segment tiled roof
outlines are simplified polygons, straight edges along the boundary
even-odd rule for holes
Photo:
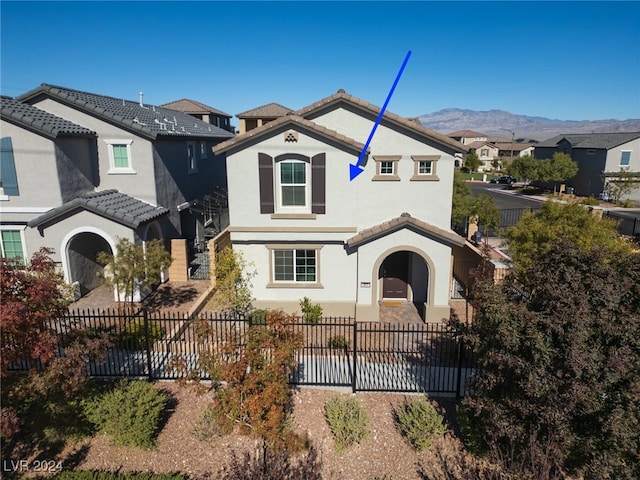
[[[494,145],[500,150],[510,150],[513,148],[514,152],[519,152],[527,149],[538,144],[527,143],[523,143],[513,142],[515,143],[507,142],[495,142]]]
[[[380,112],[381,108],[351,95],[347,94],[344,90],[340,89],[337,93],[323,99],[299,110],[294,113],[305,118],[312,119],[319,114],[334,105],[344,102],[369,112],[377,116]],[[392,123],[403,127],[420,135],[431,139],[442,145],[445,145],[459,153],[465,153],[466,149],[464,145],[448,137],[429,129],[414,121],[390,112],[387,110],[384,114],[383,118]]]
[[[496,148],[497,147],[493,144],[487,141],[474,141],[474,142],[467,144],[464,146],[468,148],[466,149],[476,149],[486,145],[492,148]]]
[[[454,132],[453,132],[446,135],[448,137],[452,137],[450,138],[456,137],[473,138],[480,137],[484,138],[488,136],[486,134],[470,130],[459,130]]]
[[[241,118],[275,118],[280,117],[286,115],[293,111],[286,107],[276,103],[271,103],[240,113],[236,114],[236,117]]]
[[[1,110],[0,115],[3,119],[13,124],[33,130],[43,135],[54,138],[65,136],[95,136],[96,133],[86,128],[50,113],[28,104],[17,101],[11,97],[2,96],[0,99]]]
[[[57,218],[75,210],[86,210],[131,228],[136,228],[169,213],[167,208],[153,205],[115,190],[105,190],[105,191],[85,193],[68,202],[41,215],[27,223],[31,227],[37,227],[45,223],[53,221]]]
[[[572,148],[605,149],[610,149],[634,140],[640,138],[640,132],[625,132],[623,133],[599,133],[577,134],[570,134],[558,135],[538,143],[534,147],[556,147],[561,140],[566,139],[572,146]]]
[[[230,118],[233,116],[209,106],[193,100],[187,99],[178,100],[160,105],[162,107],[180,111],[189,114],[207,114],[212,113],[216,115]]]
[[[354,248],[387,235],[403,228],[409,228],[424,236],[431,237],[438,241],[451,245],[463,246],[465,243],[465,239],[453,232],[442,229],[410,216],[411,215],[405,212],[401,216],[367,229],[361,231],[357,234],[346,241],[348,248]]]
[[[287,126],[296,129],[306,129],[314,132],[325,138],[335,140],[342,144],[357,155],[362,151],[364,145],[351,138],[332,130],[296,115],[286,115],[221,143],[214,147],[214,153],[218,154],[229,150],[233,147],[237,147],[243,144],[271,134],[281,129],[285,130]]]
[[[91,114],[108,122],[153,139],[160,137],[187,137],[228,138],[234,135],[230,132],[199,120],[182,112],[152,105],[142,105],[138,102],[131,101],[45,84],[18,97],[17,100],[28,103],[44,96],[52,97],[77,109]]]

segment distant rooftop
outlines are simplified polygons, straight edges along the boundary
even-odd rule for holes
[[[160,105],[161,107],[180,111],[189,115],[198,114],[213,114],[229,118],[233,116],[215,108],[190,99],[182,99]]]
[[[293,111],[288,108],[277,103],[269,103],[241,113],[236,114],[236,117],[241,118],[275,118],[280,117],[286,115]]]

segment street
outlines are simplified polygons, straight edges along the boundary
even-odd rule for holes
[[[540,201],[528,198],[526,196],[509,193],[508,186],[497,184],[481,183],[473,182],[471,185],[472,195],[485,194],[489,195],[494,198],[495,204],[499,210],[523,208],[540,208]]]

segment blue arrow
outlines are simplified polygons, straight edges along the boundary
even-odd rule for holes
[[[376,120],[362,151],[359,156],[357,164],[350,164],[350,180],[352,180],[364,171],[362,164],[370,143],[382,118],[393,93],[406,66],[410,57],[412,52],[409,50],[398,73],[380,112]]]

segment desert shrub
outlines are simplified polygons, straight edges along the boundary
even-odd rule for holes
[[[230,467],[219,476],[220,480],[322,480],[322,463],[315,448],[311,444],[307,453],[294,458],[288,449],[270,450],[264,443],[260,454],[252,457],[247,451],[240,460],[233,452]]]
[[[133,446],[143,448],[151,448],[155,446],[155,437],[158,432],[161,416],[168,399],[166,394],[158,390],[150,383],[138,380],[132,381],[125,380],[118,383],[114,389],[87,402],[85,411],[88,419],[100,430],[105,432],[116,445]]]
[[[195,437],[201,440],[208,440],[212,438],[222,436],[231,433],[234,426],[227,421],[220,421],[218,412],[211,405],[207,405],[200,410],[196,418],[192,433]]]
[[[119,348],[130,350],[146,350],[147,346],[147,332],[145,328],[144,319],[135,319],[127,322],[124,328],[119,332],[117,344]],[[164,333],[162,328],[159,323],[152,321],[148,321],[148,326],[149,342],[150,344],[164,337]]]
[[[38,477],[41,478],[46,478],[49,480],[188,480],[183,475],[171,473],[172,474],[160,474],[140,472],[117,472],[93,470],[86,470],[84,471],[64,471],[60,472],[55,475],[46,477]]]
[[[596,198],[592,196],[588,197],[586,197],[581,200],[580,203],[581,204],[591,206],[595,206],[599,205],[599,200]]]
[[[308,297],[305,297],[299,302],[302,313],[303,320],[307,323],[315,324],[319,322],[322,316],[323,310],[320,304],[313,304]]]
[[[336,451],[342,452],[355,443],[359,443],[367,437],[369,433],[369,416],[364,410],[359,400],[354,397],[344,397],[336,394],[325,403],[325,417],[336,442]]]
[[[458,404],[456,407],[456,417],[462,441],[468,451],[477,456],[484,456],[488,453],[489,449],[487,442],[485,441],[481,424],[475,419],[470,407],[464,404]]]
[[[419,398],[405,403],[394,409],[394,419],[396,427],[398,430],[416,450],[421,451],[430,447],[433,437],[446,431],[443,414],[439,413],[432,403],[423,398]]]
[[[331,337],[330,337],[327,342],[327,346],[331,348],[347,348],[350,346],[350,342],[342,335],[335,335]]]

